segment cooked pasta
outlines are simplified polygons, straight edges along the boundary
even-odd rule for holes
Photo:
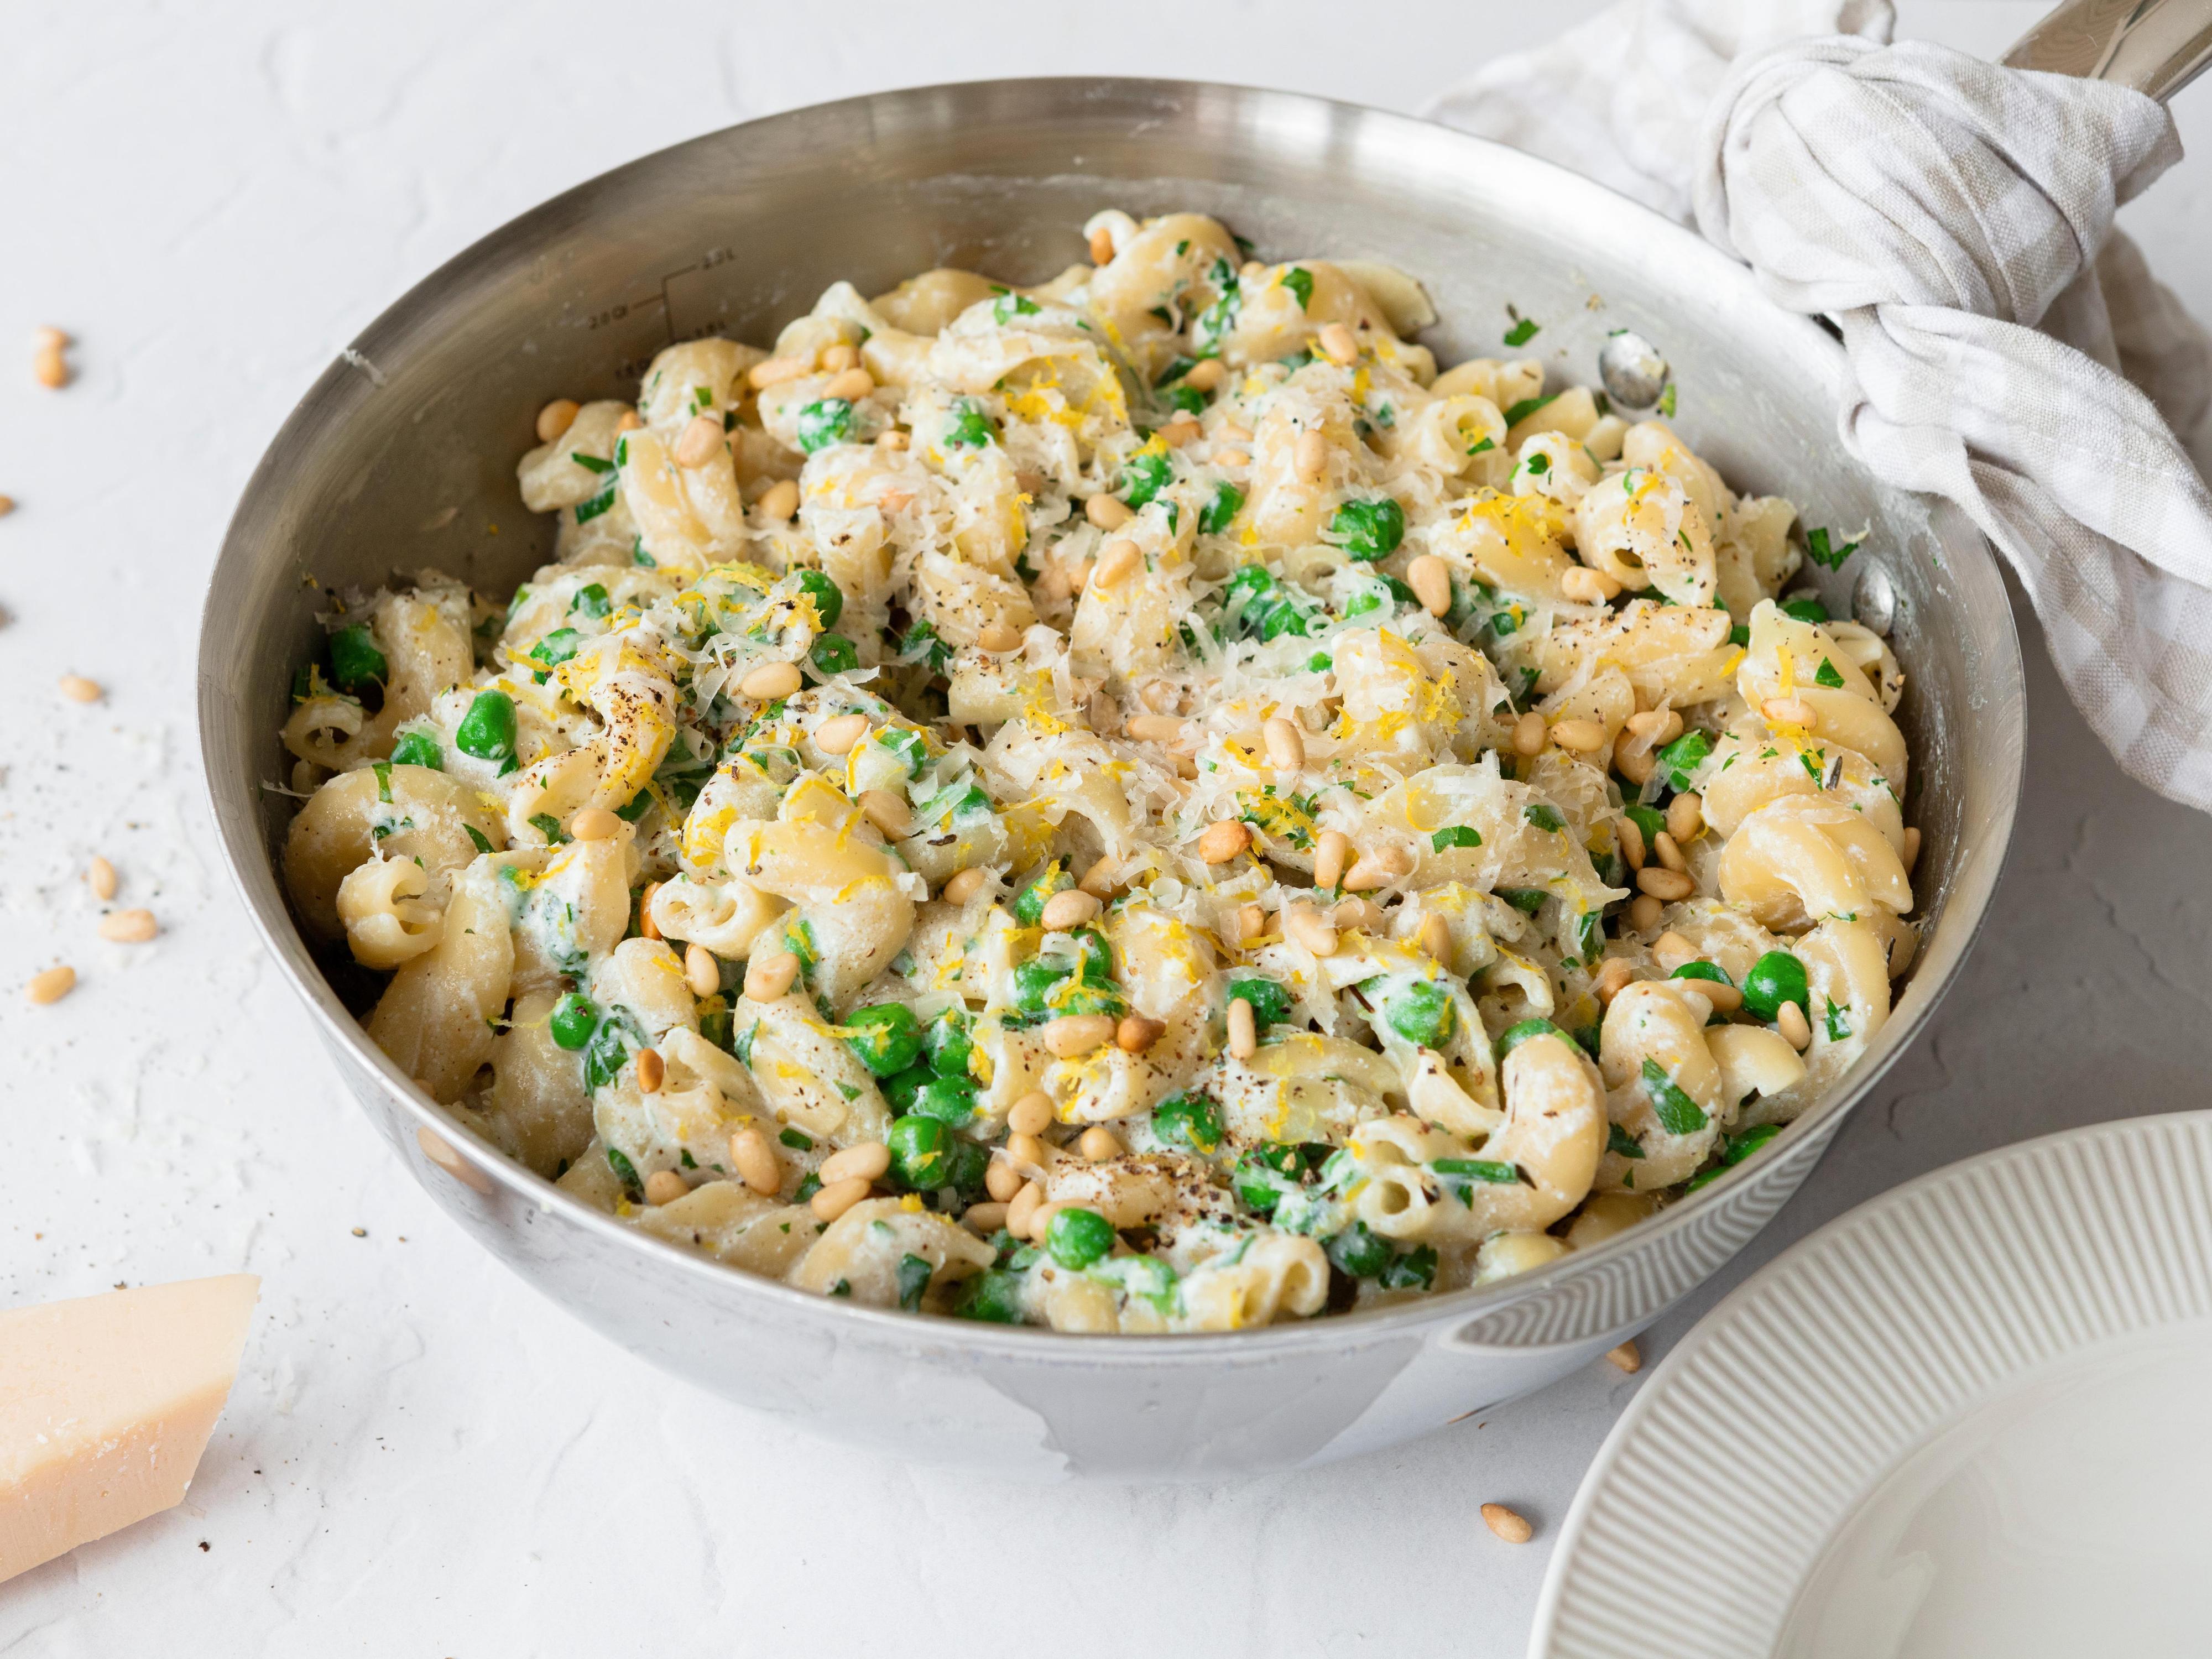
[[[283,735],[307,802],[290,828],[285,872],[302,928],[357,966],[368,1030],[411,1077],[495,1148],[662,1240],[818,1294],[885,1308],[1108,1334],[1227,1330],[1495,1281],[1611,1237],[1750,1156],[1848,1068],[1883,1022],[1915,940],[1899,665],[1881,639],[1786,591],[1807,556],[1849,554],[1784,499],[1740,496],[1662,420],[1631,421],[1527,359],[1437,365],[1410,334],[1434,319],[1413,279],[1376,264],[1257,262],[1213,219],[1103,213],[1084,228],[1102,258],[1032,289],[937,270],[871,301],[841,283],[766,349],[718,339],[672,346],[650,365],[635,402],[552,403],[518,470],[524,503],[554,518],[554,559],[501,604],[437,574],[339,601]]]

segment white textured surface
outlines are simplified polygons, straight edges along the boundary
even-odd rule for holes
[[[0,1304],[244,1267],[266,1279],[242,1377],[187,1506],[0,1588],[0,1655],[520,1654],[678,1649],[841,1652],[886,1634],[918,1656],[1046,1632],[1057,1652],[1520,1653],[1553,1524],[1635,1382],[1601,1364],[1528,1402],[1383,1458],[1218,1491],[1024,1490],[859,1457],[735,1413],[613,1351],[491,1265],[434,1214],[346,1100],[208,852],[189,705],[198,605],[229,504],[291,402],[342,345],[404,287],[518,210],[620,160],[743,118],[883,86],[1010,73],[1154,72],[1273,84],[1412,108],[1475,60],[1593,8],[1419,0],[1358,45],[1319,0],[1122,7],[1113,21],[1032,5],[661,6],[648,27],[603,5],[172,8],[138,3],[13,10],[0,94],[10,196],[0,270],[0,489],[23,504],[0,525]],[[1987,933],[1930,1036],[1899,1066],[1750,1258],[1652,1334],[1656,1353],[1746,1267],[1872,1193],[1968,1152],[2069,1124],[2194,1103],[2212,1061],[2212,826],[2123,781],[2071,711],[2030,639],[2030,777],[2010,869]],[[2212,168],[2194,162],[2123,216],[2203,315],[2212,307]],[[78,872],[98,850],[166,928],[150,948],[100,945]],[[1904,27],[1993,53],[2041,8],[1921,0]],[[29,384],[26,336],[46,322],[80,334],[79,382],[58,398]],[[27,1010],[11,988],[55,959],[76,964],[82,988],[58,1008]],[[1474,1505],[1495,1497],[1538,1522],[1538,1541],[1516,1552],[1482,1531]],[[112,688],[89,710],[53,695],[65,671]],[[2212,114],[2202,85],[2183,98],[2185,137]]]

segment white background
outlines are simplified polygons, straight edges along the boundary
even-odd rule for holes
[[[51,1010],[0,994],[0,1306],[243,1267],[265,1279],[245,1369],[186,1506],[0,1587],[0,1656],[845,1652],[886,1640],[916,1656],[1041,1644],[1052,1653],[1519,1654],[1557,1520],[1635,1382],[1601,1364],[1538,1397],[1385,1457],[1215,1490],[1030,1489],[861,1457],[728,1408],[612,1349],[489,1262],[432,1210],[343,1096],[292,995],[263,958],[210,848],[190,707],[197,612],[222,527],[248,470],[293,402],[344,343],[410,283],[516,212],[609,166],[708,130],[806,102],[918,82],[1026,73],[1152,73],[1278,85],[1410,110],[1485,58],[1588,15],[1590,4],[1461,0],[1365,9],[1358,28],[1318,0],[1088,8],[852,0],[842,6],[173,5],[11,6],[0,71],[0,489],[21,501],[0,541],[0,988],[66,959],[82,988]],[[2196,1105],[2212,1059],[2212,826],[2122,780],[2064,701],[2024,612],[2030,677],[2028,782],[2009,870],[1983,941],[1934,1028],[1860,1110],[1800,1198],[1730,1272],[1646,1339],[1656,1356],[1749,1266],[1863,1197],[1967,1152],[2075,1122]],[[2201,315],[2212,313],[2212,167],[2191,161],[2124,216]],[[1917,0],[1899,30],[1995,55],[2041,7]],[[164,926],[152,947],[100,945],[80,871],[99,851]],[[78,382],[58,397],[31,386],[25,339],[46,322],[79,334]],[[1474,1506],[1496,1497],[1532,1516],[1538,1540],[1516,1551],[1482,1530]],[[1734,1540],[1683,1540],[1688,1570],[1756,1571]],[[52,690],[65,671],[101,679],[108,701],[82,708]],[[2212,91],[2184,94],[2182,127],[2212,137]]]

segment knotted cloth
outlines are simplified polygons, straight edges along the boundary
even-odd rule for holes
[[[1777,304],[1838,324],[1851,368],[1838,430],[1849,450],[1886,481],[1958,502],[2020,574],[2069,694],[2128,773],[2172,799],[2212,811],[2212,491],[2174,432],[2197,430],[2212,401],[2212,343],[2112,227],[2113,213],[2180,156],[2179,139],[2162,105],[2111,84],[2007,69],[1928,43],[1886,44],[1894,16],[1879,0],[1626,0],[1540,50],[1494,62],[1431,107],[1436,118],[1571,166],[1688,223],[1751,269]]]

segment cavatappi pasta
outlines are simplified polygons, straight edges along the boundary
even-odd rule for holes
[[[732,1266],[855,1303],[1091,1333],[1224,1330],[1494,1280],[1609,1237],[1747,1156],[1846,1070],[1884,1019],[1914,943],[1899,666],[1881,637],[1784,594],[1807,547],[1790,501],[1737,495],[1661,421],[1630,421],[1525,360],[1437,365],[1411,336],[1432,319],[1414,282],[1373,264],[1256,262],[1212,218],[1103,214],[1087,228],[1096,260],[1030,289],[934,270],[871,301],[841,283],[766,349],[717,338],[669,347],[629,402],[549,404],[519,471],[523,501],[556,520],[554,559],[501,605],[438,574],[342,602],[283,733],[306,802],[290,829],[285,872],[303,927],[384,978],[366,1024],[385,1050],[483,1139],[590,1203]]]

